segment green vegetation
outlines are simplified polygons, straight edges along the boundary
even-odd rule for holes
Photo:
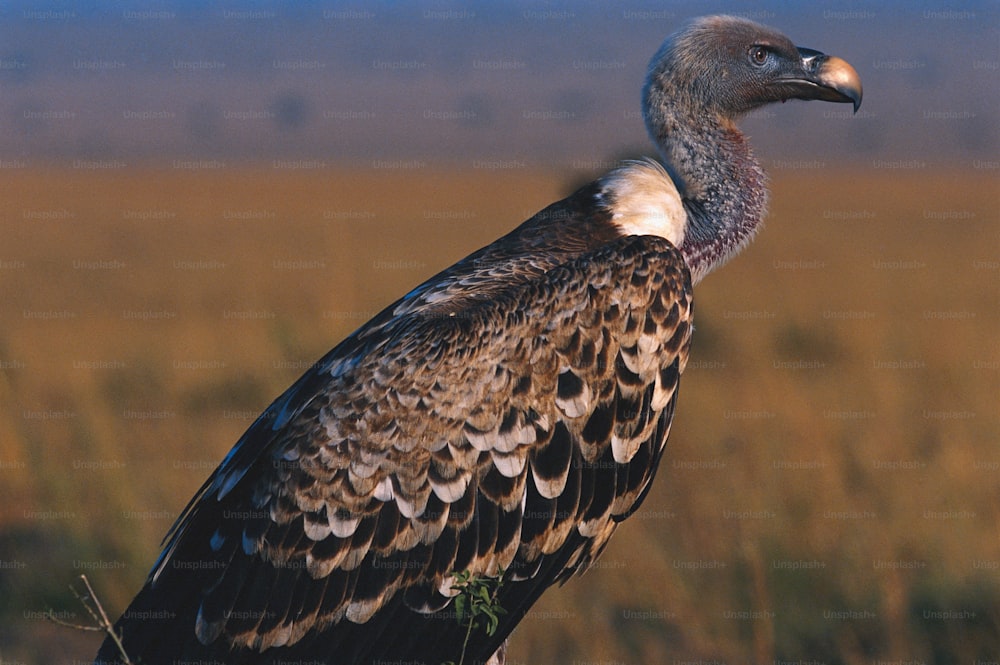
[[[501,568],[495,578],[474,575],[468,571],[454,571],[455,583],[451,588],[459,593],[452,601],[458,622],[467,626],[460,659],[457,665],[464,665],[468,645],[474,631],[482,629],[489,636],[494,635],[499,625],[500,617],[508,612],[497,602],[497,596],[504,583],[504,572]],[[456,665],[453,661],[449,661],[444,665]]]

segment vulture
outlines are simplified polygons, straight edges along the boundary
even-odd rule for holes
[[[169,532],[149,577],[100,650],[95,662],[155,665],[189,662],[252,665],[303,663],[334,665],[503,663],[507,637],[545,590],[589,569],[618,527],[644,501],[664,450],[692,337],[692,286],[750,242],[766,209],[766,178],[735,121],[762,105],[794,99],[852,103],[856,112],[862,97],[860,78],[846,61],[796,45],[780,32],[741,18],[713,16],[694,20],[667,39],[651,61],[642,93],[644,119],[662,159],[628,162],[541,211],[511,232],[418,285],[335,346],[260,414],[198,491]],[[469,611],[474,594],[487,598],[492,620],[471,622]]]

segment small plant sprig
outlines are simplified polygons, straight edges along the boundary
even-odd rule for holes
[[[461,655],[457,665],[464,665],[467,650],[472,633],[482,625],[488,637],[494,635],[499,625],[500,617],[508,612],[498,603],[497,598],[504,583],[504,569],[500,568],[497,577],[493,578],[473,575],[470,571],[454,572],[455,582],[450,588],[459,592],[454,601],[456,619],[467,627]],[[456,665],[454,661],[448,661],[442,665]]]

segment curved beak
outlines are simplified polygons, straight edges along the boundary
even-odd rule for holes
[[[776,80],[776,83],[789,92],[789,98],[847,103],[852,103],[856,113],[862,100],[862,85],[859,75],[851,65],[841,58],[826,55],[818,51],[799,47],[800,60],[798,70]]]

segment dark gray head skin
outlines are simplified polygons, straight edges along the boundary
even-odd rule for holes
[[[696,280],[740,250],[753,237],[766,209],[766,177],[735,123],[741,115],[767,104],[796,99],[852,103],[856,112],[862,97],[861,79],[846,61],[798,46],[780,32],[738,17],[711,16],[695,20],[667,39],[652,59],[643,91],[643,107],[647,126],[680,193],[688,216],[688,232],[681,248]]]
[[[695,113],[708,113],[730,120],[765,104],[793,99],[818,100],[853,103],[855,112],[860,105],[862,93],[860,79],[851,66],[840,58],[827,56],[817,51],[796,47],[788,37],[773,29],[741,18],[725,16],[711,16],[697,20],[666,40],[651,62],[644,93],[644,106],[652,111],[671,104]],[[655,121],[655,113],[648,121]]]

